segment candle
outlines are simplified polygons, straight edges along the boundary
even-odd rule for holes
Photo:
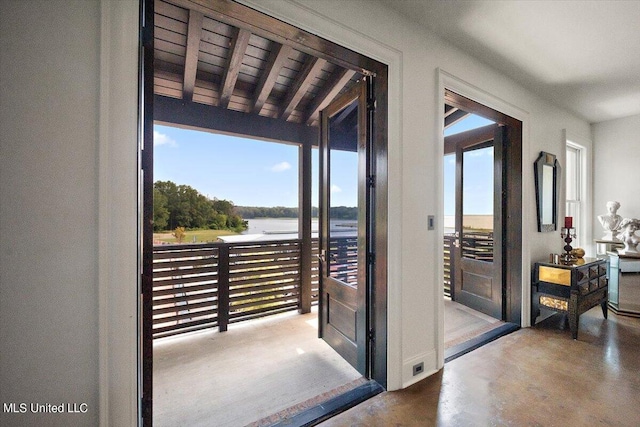
[[[573,227],[572,222],[573,218],[569,216],[567,217],[565,217],[565,228],[571,228]]]

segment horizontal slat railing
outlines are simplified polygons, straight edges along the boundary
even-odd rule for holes
[[[493,232],[473,231],[466,231],[463,233],[462,246],[462,257],[469,258],[489,262],[493,261]]]
[[[320,252],[319,247],[319,240],[315,237],[312,241],[312,251],[311,274],[311,299],[312,305],[317,305],[319,297],[319,256]]]
[[[485,231],[465,230],[463,234],[462,243],[462,257],[489,262],[493,261],[493,233]],[[444,294],[455,301],[454,277],[455,273],[455,259],[454,248],[455,234],[445,234],[444,239]]]
[[[452,234],[445,234],[444,239],[444,295],[449,298],[454,299],[453,290],[454,292],[453,283],[453,243],[456,237]]]
[[[290,310],[297,309],[299,302],[300,276],[300,240],[285,240],[281,241],[246,243],[230,246],[229,251],[229,324]]]
[[[329,252],[327,261],[329,264],[330,276],[343,282],[350,284],[356,284],[357,280],[358,246],[357,237],[351,237],[331,238],[329,242]]]
[[[190,244],[188,245],[162,245],[154,246],[153,291],[153,329],[154,337],[166,336],[199,329],[218,326],[218,287],[219,279],[218,272],[220,249],[220,244]]]
[[[156,338],[213,327],[225,332],[228,324],[292,310],[300,308],[300,239],[259,242],[228,243],[220,242],[196,244],[171,244],[154,246],[153,299],[153,331]],[[356,238],[332,240],[336,273],[350,280],[356,276],[357,254]],[[312,304],[317,304],[319,291],[318,239],[312,239],[311,288]]]

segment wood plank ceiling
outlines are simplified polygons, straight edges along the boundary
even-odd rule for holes
[[[303,52],[292,45],[277,42],[253,33],[250,26],[237,25],[237,20],[225,20],[223,15],[216,14],[216,19],[204,13],[196,3],[186,0],[155,0],[154,43],[154,94],[265,117],[314,126],[319,125],[319,111],[328,105],[333,99],[353,86],[363,76],[358,72],[341,66],[326,59]]]

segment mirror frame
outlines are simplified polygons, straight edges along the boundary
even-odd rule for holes
[[[534,163],[534,172],[536,191],[536,197],[537,219],[538,232],[549,232],[556,231],[558,227],[559,188],[559,180],[561,168],[555,155],[542,151],[537,159]],[[544,165],[553,167],[553,173],[552,194],[543,194],[543,189],[545,186],[543,179],[543,168]],[[543,223],[543,208],[547,207],[547,202],[552,204],[552,219],[551,223]]]

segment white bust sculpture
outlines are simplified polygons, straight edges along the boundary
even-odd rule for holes
[[[599,220],[605,232],[604,237],[603,235],[602,240],[615,241],[620,241],[617,236],[618,232],[619,232],[621,223],[623,219],[620,215],[617,214],[617,211],[620,207],[620,203],[616,201],[608,201],[606,205],[608,212],[607,214],[598,216],[598,220]]]
[[[620,224],[621,232],[618,236],[625,246],[624,249],[618,250],[619,255],[637,256],[640,257],[640,253],[637,247],[640,242],[640,237],[635,234],[640,228],[640,220],[636,219],[624,218]]]

